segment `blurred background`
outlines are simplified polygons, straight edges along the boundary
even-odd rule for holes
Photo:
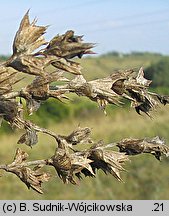
[[[36,17],[38,18],[38,25],[50,25],[46,37],[48,41],[57,34],[61,34],[70,29],[74,30],[77,35],[84,35],[85,42],[93,42],[98,44],[94,49],[96,55],[88,56],[78,61],[82,64],[84,77],[88,80],[104,77],[119,69],[139,68],[144,67],[146,77],[153,80],[150,90],[163,94],[169,94],[169,48],[168,44],[169,26],[169,0],[140,0],[136,1],[132,0],[121,0],[117,1],[111,0],[82,0],[84,1],[71,0],[60,1],[54,0],[42,1],[38,0],[12,1],[1,1],[0,14],[0,61],[3,61],[9,57],[12,52],[12,42],[19,25],[20,21],[27,10],[30,9],[30,16],[32,20]],[[40,195],[33,191],[27,189],[23,183],[10,173],[1,173],[0,184],[0,199],[169,199],[169,173],[168,171],[169,159],[164,159],[160,162],[156,160],[150,155],[139,155],[131,158],[131,162],[127,163],[125,167],[127,172],[121,173],[125,183],[118,183],[112,176],[106,175],[101,172],[97,172],[97,178],[84,178],[78,186],[68,185],[64,185],[51,169],[50,172],[54,174],[51,181],[44,184],[44,194]],[[97,104],[86,99],[73,96],[71,102],[63,104],[55,100],[50,100],[44,103],[37,113],[28,118],[41,126],[50,128],[59,134],[66,135],[70,133],[80,124],[81,127],[88,126],[92,128],[92,138],[96,140],[104,139],[105,143],[117,141],[124,138],[140,138],[158,136],[162,137],[169,145],[169,106],[162,106],[152,113],[152,119],[146,116],[138,116],[134,110],[127,104],[122,108],[118,108],[112,105],[107,108],[107,116],[97,108]],[[1,140],[0,145],[0,163],[10,163],[18,145],[16,144],[20,134],[19,132],[13,132],[7,124],[3,121],[0,131]],[[21,146],[30,156],[30,160],[47,158],[53,154],[55,147],[54,140],[44,135],[40,135],[39,143],[31,149],[27,146]]]

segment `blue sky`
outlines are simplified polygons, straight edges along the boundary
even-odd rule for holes
[[[0,0],[0,54],[10,54],[12,51],[12,42],[15,34],[19,26],[20,21],[26,11],[30,8],[30,19],[33,20],[36,16],[38,19],[38,25],[50,25],[46,35],[46,39],[49,40],[58,33],[61,34],[70,29],[75,30],[76,34],[83,35],[86,42],[95,42],[97,45],[94,51],[100,54],[112,51],[126,52],[137,51],[145,51],[162,53],[169,55],[169,0],[80,0],[50,0],[46,1],[42,0],[6,0],[4,1]]]

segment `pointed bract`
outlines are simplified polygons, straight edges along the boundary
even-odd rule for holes
[[[13,46],[13,55],[23,54],[27,54],[28,55],[41,46],[46,44],[45,40],[43,36],[47,28],[48,27],[40,26],[36,26],[36,21],[33,21],[31,24],[29,20],[29,14],[28,16],[29,10],[24,16],[21,22],[19,29],[16,34],[14,39]]]
[[[76,57],[76,56],[80,58],[85,54],[86,54],[90,53],[90,49],[94,47],[94,44],[92,43],[83,43],[81,39],[81,36],[78,36],[74,35],[74,31],[70,30],[71,31],[68,31],[64,34],[55,36],[49,43],[49,44],[44,51],[44,54],[49,55],[54,55],[58,57],[62,57],[68,59],[70,59]]]

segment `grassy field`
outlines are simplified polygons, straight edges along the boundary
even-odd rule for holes
[[[115,56],[110,54],[97,57],[88,57],[78,61],[81,62],[83,69],[82,71],[87,80],[100,78],[103,77],[107,76],[109,74],[113,73],[113,71],[121,69],[137,68],[144,67],[144,68],[148,66],[152,63],[154,63],[158,61],[162,58],[162,55],[158,54],[145,53],[143,54],[141,53],[136,55],[134,54],[130,54]]]
[[[97,178],[86,178],[82,180],[78,186],[68,185],[64,185],[56,175],[53,167],[49,170],[53,176],[50,182],[44,184],[44,194],[40,195],[31,190],[27,190],[26,186],[15,176],[9,173],[1,172],[0,185],[0,199],[169,199],[168,186],[169,188],[169,176],[168,171],[169,159],[163,159],[162,162],[157,161],[152,155],[140,155],[131,157],[131,162],[128,162],[125,167],[127,171],[122,173],[124,183],[120,183],[111,176],[98,171]],[[132,109],[128,107],[112,109],[109,105],[106,116],[100,111],[91,114],[89,110],[85,115],[79,108],[77,117],[66,120],[52,122],[48,127],[60,134],[67,135],[80,124],[81,127],[90,126],[92,129],[93,139],[98,140],[103,139],[105,143],[114,142],[126,137],[138,138],[159,136],[164,138],[169,145],[169,114],[169,106],[159,108],[156,112],[152,113],[153,117],[152,119],[146,116],[140,116]],[[152,63],[157,61],[163,57],[160,55],[147,54],[141,55],[112,56],[110,55],[94,58],[86,58],[82,60],[83,72],[87,79],[92,79],[106,76],[117,69],[138,68],[142,66],[146,67]],[[30,160],[47,158],[53,155],[56,146],[54,140],[48,136],[40,135],[38,144],[31,149],[26,145],[19,146],[30,155]],[[1,135],[0,152],[0,163],[10,163],[13,158],[15,151],[18,146],[16,143],[20,134],[18,131],[16,134]],[[27,83],[28,79],[23,82]]]

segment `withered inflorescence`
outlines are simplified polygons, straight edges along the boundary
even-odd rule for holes
[[[30,115],[35,112],[40,108],[42,102],[52,97],[60,101],[68,98],[68,93],[74,93],[79,96],[84,96],[97,103],[100,109],[106,112],[106,104],[112,104],[118,106],[123,106],[123,99],[127,99],[135,109],[138,114],[145,113],[150,117],[150,111],[156,108],[160,104],[166,105],[169,101],[169,97],[157,94],[149,91],[149,86],[151,81],[144,78],[143,68],[139,68],[138,72],[132,69],[121,71],[117,71],[105,78],[87,81],[82,74],[80,64],[72,60],[76,57],[81,58],[86,54],[95,54],[91,49],[96,45],[93,43],[84,43],[81,36],[76,35],[71,29],[62,35],[57,35],[47,42],[44,37],[48,26],[36,26],[36,19],[30,24],[28,11],[23,18],[14,39],[13,46],[13,54],[8,60],[0,64],[0,119],[8,122],[12,128],[17,128],[25,131],[18,141],[19,144],[25,144],[31,147],[38,143],[38,133],[44,133],[53,137],[56,141],[56,147],[55,151],[51,157],[42,160],[28,161],[28,154],[19,148],[17,150],[13,162],[7,165],[0,165],[0,169],[15,174],[28,187],[40,193],[43,193],[41,186],[43,182],[48,181],[51,175],[41,169],[48,166],[54,167],[59,178],[65,183],[77,184],[83,176],[96,177],[96,170],[101,169],[105,174],[109,173],[121,182],[120,172],[125,171],[123,164],[129,160],[130,155],[145,153],[153,154],[159,161],[162,155],[168,156],[169,149],[159,137],[139,139],[124,139],[116,143],[106,145],[102,140],[97,142],[93,141],[91,137],[91,129],[87,127],[83,129],[79,127],[67,136],[58,134],[45,128],[40,127],[25,118],[24,111]],[[33,77],[33,81],[26,86],[16,91],[14,85],[22,80],[21,74],[26,74]],[[75,146],[83,144],[86,148],[85,150],[77,150]],[[69,80],[64,74],[71,73],[73,78]],[[119,152],[112,150],[116,145],[119,149]],[[26,110],[24,110],[23,101],[25,101],[26,106]]]

